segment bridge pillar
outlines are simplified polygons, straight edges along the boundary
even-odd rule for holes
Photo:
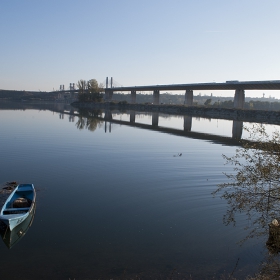
[[[184,131],[189,132],[191,131],[192,125],[192,116],[186,116],[185,114],[184,119]]]
[[[134,104],[136,103],[136,91],[131,91],[131,103]]]
[[[153,112],[152,115],[152,126],[154,127],[158,127],[159,113],[157,112]]]
[[[186,90],[185,95],[185,105],[190,106],[194,105],[193,104],[193,90]]]
[[[242,136],[243,124],[243,122],[241,121],[237,121],[233,120],[232,131],[232,138],[238,140],[240,140]]]
[[[110,120],[111,120],[113,119],[112,114],[113,113],[109,110],[105,110],[104,121],[105,119],[105,124],[104,129],[105,127],[105,134],[107,131],[107,123],[109,120],[109,132],[111,132],[111,124]]]
[[[108,88],[108,77],[106,77],[106,88]]]
[[[159,105],[159,90],[154,90],[153,93],[153,104],[158,105]]]
[[[107,122],[108,121],[112,120],[112,112],[109,110],[105,110],[105,114],[104,118]]]
[[[109,92],[106,88],[105,91],[105,100],[109,100]]]
[[[113,95],[113,91],[108,89],[105,89],[105,100],[109,100],[107,101],[111,100]]]
[[[105,121],[104,130],[105,128],[105,133],[107,133],[107,121]],[[111,133],[111,122],[109,122],[109,133]]]
[[[134,124],[135,122],[135,111],[130,111],[130,123]]]
[[[237,89],[235,92],[234,101],[234,108],[241,109],[245,108],[244,107],[245,99],[245,91],[241,89]]]

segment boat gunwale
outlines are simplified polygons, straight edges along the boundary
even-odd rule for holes
[[[13,221],[22,218],[23,220],[21,221],[23,221],[28,217],[31,212],[32,211],[33,211],[36,199],[36,193],[35,188],[33,184],[19,184],[13,191],[6,200],[3,206],[2,207],[0,214],[0,220],[2,220],[9,228],[10,226],[10,221]],[[18,211],[22,211],[20,210],[23,209],[29,208],[29,210],[28,211],[24,213],[8,214],[4,214],[4,211],[9,211],[9,208],[7,208],[7,204],[11,201],[13,197],[16,193],[18,190],[20,186],[28,186],[26,185],[31,186],[31,189],[30,190],[26,190],[26,192],[32,192],[33,197],[32,200],[31,205],[28,207],[17,208]],[[24,192],[24,191],[25,190],[21,191]]]

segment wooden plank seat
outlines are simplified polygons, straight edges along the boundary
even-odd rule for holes
[[[28,207],[24,208],[7,208],[7,209],[3,211],[3,215],[7,215],[11,214],[9,215],[16,214],[25,213],[29,211],[30,207],[26,208]]]
[[[32,194],[32,188],[30,187],[23,187],[25,188],[18,189],[16,192],[16,193],[23,192],[31,192]]]
[[[6,211],[20,211],[18,210],[22,211],[25,211],[30,209],[30,207],[25,207],[23,208],[7,208]]]

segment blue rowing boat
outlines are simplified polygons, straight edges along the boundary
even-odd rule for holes
[[[19,184],[14,190],[7,199],[1,210],[0,215],[0,219],[5,225],[9,227],[10,231],[11,231],[18,225],[24,221],[30,214],[32,212],[35,205],[36,195],[35,189],[33,184]]]
[[[34,219],[36,204],[33,209],[30,213],[28,217],[21,223],[15,227],[14,228],[11,232],[8,227],[2,228],[0,226],[0,234],[6,246],[10,249],[14,246],[24,237],[28,230],[31,226]]]

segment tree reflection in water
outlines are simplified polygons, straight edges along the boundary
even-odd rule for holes
[[[95,131],[97,127],[97,126],[101,126],[103,123],[103,121],[97,118],[102,116],[102,111],[100,110],[96,110],[80,109],[79,112],[78,120],[76,124],[76,126],[79,130],[86,129],[90,130],[91,131]]]
[[[261,274],[257,277],[269,277],[256,279],[274,279],[280,275],[280,261],[278,255],[280,251],[280,180],[280,133],[276,130],[269,136],[262,125],[254,125],[251,129],[245,128],[249,133],[249,141],[243,141],[242,147],[237,149],[235,155],[231,157],[223,155],[226,163],[234,166],[234,170],[233,174],[225,174],[228,179],[226,183],[220,184],[213,194],[215,195],[220,194],[222,198],[227,200],[228,208],[223,220],[226,225],[232,224],[236,224],[236,213],[244,213],[247,217],[249,226],[245,227],[248,232],[246,237],[241,243],[250,238],[266,235],[268,238],[266,245],[268,249],[268,256],[261,268]]]

